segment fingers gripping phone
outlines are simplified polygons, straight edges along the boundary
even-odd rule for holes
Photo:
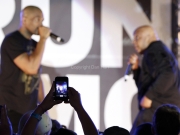
[[[55,80],[55,90],[54,99],[57,100],[68,101],[69,97],[68,94],[68,90],[69,84],[68,77],[56,77]]]

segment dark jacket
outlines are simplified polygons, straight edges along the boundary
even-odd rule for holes
[[[134,72],[134,79],[138,88],[138,100],[140,104],[140,102],[143,96],[147,96],[148,98],[152,100],[152,108],[156,109],[159,106],[163,104],[168,103],[176,105],[180,108],[180,75],[177,61],[175,57],[171,51],[160,41],[155,41],[150,44],[148,48],[144,51],[143,56],[142,65],[141,69],[140,67],[136,70],[132,71]],[[141,109],[140,105],[138,109]]]

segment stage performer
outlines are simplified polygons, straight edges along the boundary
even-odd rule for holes
[[[138,94],[139,112],[133,124],[131,131],[131,135],[133,134],[135,128],[139,125],[146,122],[152,122],[152,118],[155,111],[160,105],[168,103],[176,105],[180,108],[180,75],[177,61],[174,55],[162,41],[158,39],[157,34],[151,26],[142,26],[137,28],[134,32],[134,38],[133,43],[136,51],[143,56],[141,67],[139,65],[139,60],[138,55],[134,54],[130,55],[129,64],[132,64],[133,76],[138,89]]]
[[[44,95],[42,83],[40,77],[41,61],[42,59],[46,41],[50,34],[51,30],[46,27],[44,27],[42,23],[44,19],[41,9],[35,6],[27,6],[21,11],[20,16],[20,27],[15,31],[6,35],[2,43],[1,48],[1,59],[0,82],[0,105],[6,104],[8,111],[8,115],[12,124],[14,132],[18,132],[18,123],[21,117],[24,113],[37,107],[37,103],[42,101],[44,99]],[[31,38],[33,34],[41,36],[38,42],[37,42]]]

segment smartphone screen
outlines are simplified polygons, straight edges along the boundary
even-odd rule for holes
[[[65,97],[66,99],[67,95],[67,82],[65,82],[57,81],[56,84],[56,96],[63,97]]]
[[[67,100],[68,100],[68,78],[66,77],[56,77],[55,80],[55,98],[57,99],[64,100],[62,101]]]

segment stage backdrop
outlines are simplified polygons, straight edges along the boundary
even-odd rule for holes
[[[158,33],[160,38],[170,47],[171,46],[170,25],[171,16],[170,0],[147,0],[147,2],[140,2],[143,0],[58,0],[0,0],[0,43],[6,34],[18,29],[19,25],[19,14],[20,10],[29,5],[34,5],[40,7],[44,14],[44,25],[50,27],[52,31],[65,39],[65,43],[59,45],[49,38],[47,42],[42,62],[43,69],[41,76],[46,94],[48,93],[52,82],[56,76],[69,76],[69,84],[81,93],[82,103],[84,107],[94,122],[98,129],[102,131],[106,128],[115,125],[126,128],[130,130],[133,121],[138,111],[136,97],[137,89],[133,80],[132,77],[126,82],[124,80],[124,73],[126,68],[129,55],[135,52],[132,44],[133,32],[139,25],[150,24],[154,26]],[[81,135],[83,134],[81,126],[76,113],[70,105],[65,104],[61,104],[52,108],[49,112],[51,118],[56,119],[61,123]],[[33,38],[38,41],[39,36],[34,36]]]

